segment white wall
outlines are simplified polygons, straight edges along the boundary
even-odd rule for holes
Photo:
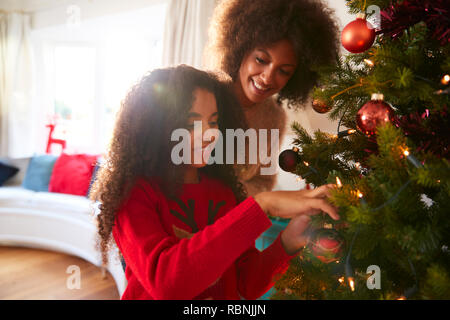
[[[69,1],[59,1],[50,8],[44,10],[40,10],[34,13],[32,21],[32,28],[37,29],[45,27],[70,23],[70,21],[79,17],[81,21],[108,15],[126,12],[148,7],[152,5],[165,2],[165,0],[94,0],[71,0]]]
[[[335,133],[337,127],[337,123],[329,120],[327,114],[320,114],[314,111],[311,106],[311,102],[305,103],[305,109],[296,112],[288,111],[289,117],[291,122],[296,121],[300,123],[307,131],[311,133],[318,129],[331,133]],[[354,20],[355,16],[348,13],[346,5],[344,0],[326,0],[330,8],[334,10],[340,27],[339,34],[345,25]],[[344,53],[346,51],[341,51]]]

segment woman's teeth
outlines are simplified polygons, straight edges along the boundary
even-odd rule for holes
[[[252,81],[254,85],[258,90],[265,91],[269,90],[269,88],[265,87],[264,87],[260,85],[255,81],[252,79]]]

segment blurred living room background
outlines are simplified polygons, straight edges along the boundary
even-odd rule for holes
[[[216,0],[0,0],[0,165],[3,177],[0,181],[0,299],[118,299],[127,284],[120,263],[115,259],[107,271],[101,268],[98,254],[93,245],[95,226],[91,213],[92,207],[86,196],[95,173],[95,161],[105,154],[114,124],[115,115],[128,90],[147,72],[155,68],[185,63],[202,69],[202,53],[207,40],[207,28]],[[296,120],[310,133],[318,129],[334,133],[337,125],[324,115],[313,111],[309,103],[296,112],[289,110],[289,124]],[[276,190],[291,190],[305,187],[294,175],[280,171]],[[342,27],[353,19],[346,11],[345,1],[327,1],[334,10]],[[289,133],[284,140],[281,150],[288,148],[293,138]],[[76,188],[68,184],[68,180],[81,182]]]

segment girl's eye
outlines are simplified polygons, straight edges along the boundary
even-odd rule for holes
[[[210,126],[218,126],[218,122],[210,122],[210,124],[209,122]]]

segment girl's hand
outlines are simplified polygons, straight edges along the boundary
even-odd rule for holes
[[[263,192],[254,196],[255,200],[268,215],[283,218],[293,218],[299,215],[314,215],[319,213],[322,211],[328,214],[333,220],[339,220],[338,209],[328,203],[326,199],[330,196],[330,190],[336,186],[333,184],[327,184],[311,190],[287,191],[281,191]]]

